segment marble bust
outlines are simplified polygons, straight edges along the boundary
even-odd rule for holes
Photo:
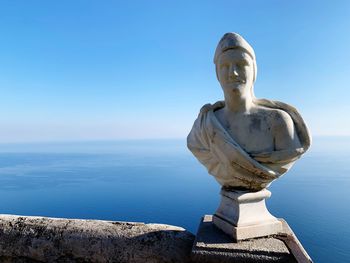
[[[291,168],[294,163],[310,146],[311,138],[305,123],[296,109],[288,104],[277,101],[255,98],[253,89],[257,74],[255,52],[246,40],[237,33],[227,33],[221,38],[215,51],[214,60],[217,78],[222,88],[224,96],[224,101],[219,101],[213,104],[207,104],[202,107],[187,138],[188,147],[194,155],[225,189],[238,189],[252,191],[258,191],[267,187],[275,180]]]

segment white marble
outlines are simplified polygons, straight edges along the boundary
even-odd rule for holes
[[[254,95],[253,88],[257,74],[257,68],[254,50],[241,36],[235,33],[226,33],[218,44],[214,58],[216,73],[224,94],[224,101],[219,101],[213,104],[207,104],[203,106],[197,118],[187,139],[188,147],[199,161],[205,166],[210,174],[224,187],[239,188],[257,191],[268,187],[270,183],[289,170],[296,160],[310,147],[311,139],[307,127],[301,116],[295,108],[282,102],[263,99],[257,99]]]
[[[254,85],[257,75],[257,69],[255,53],[252,47],[237,33],[227,33],[220,40],[215,52],[214,61],[217,78],[223,91],[224,101],[219,101],[213,104],[207,104],[202,107],[187,138],[188,147],[194,155],[207,169],[209,174],[213,175],[223,189],[221,193],[222,197],[221,203],[213,218],[213,224],[237,240],[241,240],[275,234],[282,230],[281,222],[269,213],[265,204],[265,199],[271,195],[265,188],[290,169],[298,158],[307,151],[311,143],[311,137],[307,127],[302,117],[294,107],[282,102],[256,98],[254,94]]]

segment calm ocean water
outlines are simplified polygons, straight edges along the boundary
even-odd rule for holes
[[[213,213],[218,205],[220,187],[190,153],[186,148],[185,140],[151,140],[145,141],[93,142],[30,144],[0,144],[0,213],[58,217],[150,222],[170,224],[181,226],[195,234],[201,216]],[[311,150],[281,179],[273,183],[270,189],[273,195],[268,202],[269,209],[275,216],[285,218],[315,262],[350,262],[350,137],[320,137],[315,139]]]

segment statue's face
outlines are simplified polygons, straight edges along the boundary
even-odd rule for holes
[[[217,64],[217,73],[219,81],[224,91],[225,92],[236,91],[240,91],[242,94],[249,91],[253,84],[254,75],[254,71],[253,60],[246,52],[240,49],[229,49],[220,55]]]

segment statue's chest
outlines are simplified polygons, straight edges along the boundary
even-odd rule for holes
[[[220,118],[219,119],[220,122],[233,139],[247,152],[259,152],[270,151],[274,150],[274,137],[272,131],[271,123],[267,117],[256,116],[252,115],[246,116],[240,116],[233,118],[226,119]]]

